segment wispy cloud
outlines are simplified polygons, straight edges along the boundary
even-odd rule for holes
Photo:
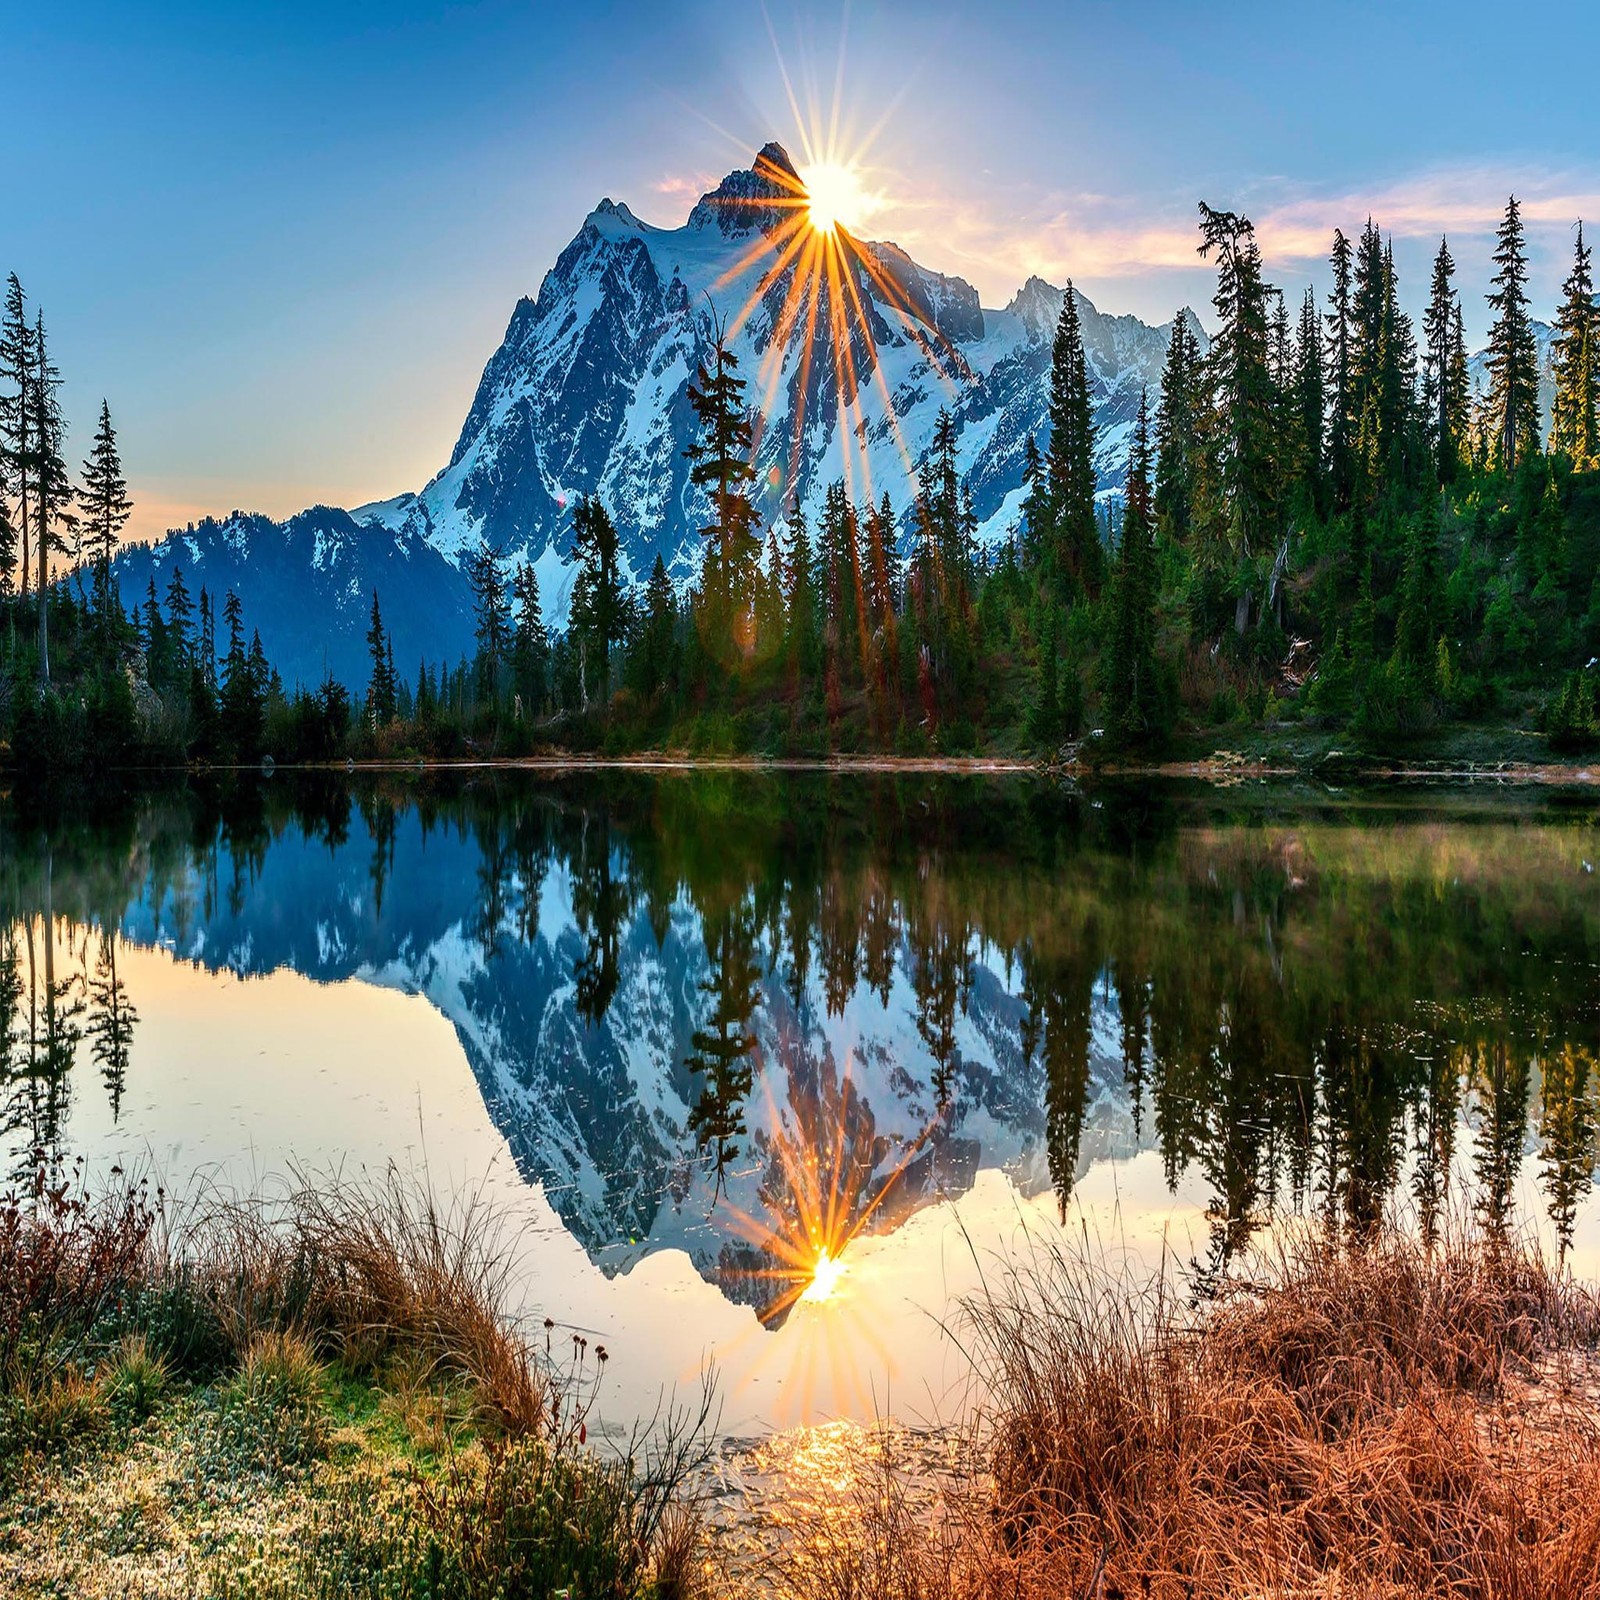
[[[1031,273],[1059,283],[1069,276],[1092,281],[1137,280],[1207,271],[1197,257],[1196,203],[1201,197],[1251,215],[1270,270],[1306,268],[1326,261],[1335,227],[1356,231],[1370,214],[1396,240],[1432,240],[1444,233],[1466,245],[1492,237],[1510,193],[1518,194],[1534,258],[1565,257],[1574,221],[1592,217],[1600,230],[1600,175],[1508,167],[1475,166],[1433,170],[1364,190],[1304,189],[1280,179],[1258,180],[1233,193],[1115,196],[1095,193],[1045,194],[921,195],[914,199],[887,198],[875,225],[928,263],[972,277],[989,301],[1008,296]]]

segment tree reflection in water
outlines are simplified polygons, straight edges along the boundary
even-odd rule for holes
[[[11,1166],[67,1153],[74,1062],[88,1060],[115,1112],[137,1073],[138,1006],[118,968],[120,942],[154,943],[245,975],[286,965],[326,981],[371,973],[445,998],[485,1097],[521,1165],[608,1271],[670,1242],[772,1325],[847,1266],[851,1241],[969,1186],[981,1166],[1002,1165],[1025,1193],[1051,1187],[1063,1216],[1087,1163],[1153,1145],[1170,1185],[1203,1182],[1210,1239],[1202,1268],[1219,1273],[1275,1211],[1312,1209],[1334,1228],[1363,1233],[1403,1199],[1432,1237],[1463,1172],[1485,1226],[1510,1228],[1527,1148],[1562,1250],[1590,1199],[1596,1148],[1596,903],[1592,816],[1544,796],[1336,801],[1320,793],[1059,793],[1031,780],[627,773],[253,782],[146,797],[113,812],[48,826],[14,809],[0,815],[0,1106]]]

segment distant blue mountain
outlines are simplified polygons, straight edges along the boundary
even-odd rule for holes
[[[222,520],[208,519],[173,533],[156,545],[126,549],[117,559],[116,572],[125,604],[131,608],[144,601],[152,579],[163,600],[174,569],[179,567],[197,608],[202,585],[215,601],[220,642],[222,602],[230,589],[242,598],[246,630],[259,630],[270,658],[289,684],[316,685],[328,674],[356,689],[364,687],[371,675],[366,643],[373,593],[379,594],[384,624],[393,641],[396,664],[409,680],[421,660],[453,662],[474,649],[471,597],[463,574],[422,537],[405,529],[389,530],[358,523],[348,512],[320,505],[280,523],[263,515],[236,512]]]

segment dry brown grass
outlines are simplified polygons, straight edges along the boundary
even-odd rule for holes
[[[467,1386],[474,1400],[477,1426],[513,1437],[538,1433],[548,1420],[545,1388],[526,1342],[508,1315],[511,1260],[495,1214],[471,1193],[442,1205],[427,1187],[393,1171],[381,1180],[356,1184],[328,1178],[298,1180],[284,1199],[274,1204],[219,1194],[202,1196],[173,1224],[166,1248],[172,1270],[185,1274],[190,1290],[213,1308],[230,1346],[242,1351],[262,1329],[293,1329],[352,1371],[387,1376],[390,1367],[403,1365],[412,1384]]]
[[[1600,1597],[1600,1380],[1591,1358],[1600,1326],[1594,1294],[1557,1275],[1533,1250],[1462,1236],[1431,1251],[1396,1231],[1352,1247],[1305,1233],[1285,1235],[1215,1299],[1193,1304],[1166,1277],[1137,1282],[1053,1246],[1011,1265],[966,1312],[963,1334],[987,1400],[981,1425],[992,1476],[982,1487],[942,1497],[933,1515],[911,1515],[891,1476],[868,1462],[849,1531],[797,1529],[792,1548],[810,1550],[804,1562],[778,1560],[773,1586],[848,1600],[1088,1597],[1450,1597],[1454,1600],[1590,1600]]]

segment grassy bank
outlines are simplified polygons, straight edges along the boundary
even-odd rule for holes
[[[320,1596],[455,1600],[508,1596],[670,1597],[696,1593],[698,1528],[679,1490],[698,1463],[705,1417],[680,1418],[626,1449],[599,1449],[587,1440],[587,1419],[607,1353],[547,1327],[529,1339],[506,1315],[505,1260],[490,1217],[468,1202],[447,1212],[398,1179],[378,1188],[306,1183],[278,1203],[210,1196],[177,1211],[139,1187],[96,1201],[43,1173],[30,1193],[0,1206],[0,1588],[9,1595]]]
[[[979,1597],[1368,1597],[1433,1596],[1575,1600],[1600,1595],[1600,1314],[1593,1293],[1563,1278],[1531,1251],[1478,1237],[1432,1249],[1394,1232],[1355,1248],[1302,1235],[1251,1263],[1246,1277],[1197,1302],[1165,1281],[1136,1285],[1055,1250],[1033,1255],[967,1309],[960,1327],[987,1401],[978,1436],[983,1476],[954,1475],[933,1494],[898,1470],[893,1449],[867,1449],[856,1463],[852,1513],[788,1528],[774,1547],[772,1587],[799,1600],[975,1600]]]
[[[977,1600],[981,1597],[1410,1596],[1592,1600],[1600,1589],[1600,1301],[1527,1247],[1470,1231],[1431,1246],[1395,1229],[1361,1240],[1283,1233],[1223,1282],[1132,1281],[1062,1248],[1040,1246],[996,1275],[951,1327],[971,1358],[979,1408],[947,1475],[872,1432],[821,1476],[842,1489],[821,1501],[777,1489],[763,1508],[765,1554],[730,1562],[699,1519],[692,1490],[704,1461],[704,1414],[617,1451],[589,1442],[586,1421],[606,1352],[545,1328],[525,1333],[506,1317],[505,1255],[491,1221],[468,1201],[446,1214],[409,1186],[304,1185],[278,1203],[213,1197],[175,1212],[137,1188],[97,1202],[45,1182],[0,1212],[0,1591],[21,1596],[390,1597],[397,1600],[785,1595],[806,1600]]]

